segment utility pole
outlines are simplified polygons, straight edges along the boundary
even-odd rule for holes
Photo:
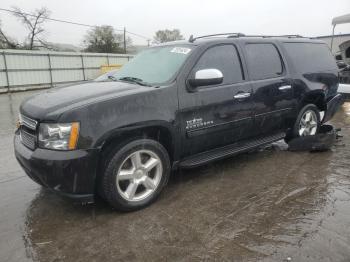
[[[123,43],[124,41],[124,53],[126,54],[127,53],[126,48],[126,29],[124,26],[124,32],[123,36],[124,40]]]
[[[148,39],[147,42],[148,48],[150,45],[150,39]]]

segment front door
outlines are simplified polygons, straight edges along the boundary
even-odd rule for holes
[[[205,69],[217,69],[221,71],[223,75],[223,83],[218,85],[204,86],[197,88],[194,92],[190,92],[184,87],[179,89],[179,98],[180,115],[183,148],[182,157],[209,150],[218,147],[230,144],[242,139],[249,137],[252,133],[253,117],[252,89],[250,84],[245,81],[241,64],[241,60],[236,47],[232,44],[211,46],[204,51],[192,69],[188,78],[193,78],[197,71]]]

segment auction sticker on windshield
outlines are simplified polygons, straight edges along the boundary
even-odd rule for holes
[[[169,52],[183,54],[187,55],[191,50],[190,48],[180,47],[175,47]]]

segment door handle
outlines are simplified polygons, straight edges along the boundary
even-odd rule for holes
[[[285,86],[280,86],[278,89],[282,91],[285,90],[291,89],[293,87],[290,85],[283,85]]]
[[[251,93],[239,93],[235,95],[234,98],[235,99],[244,99],[250,97]]]

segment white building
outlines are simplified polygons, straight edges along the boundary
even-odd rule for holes
[[[350,41],[350,33],[348,34],[342,34],[334,35],[333,45],[332,52],[335,54],[339,53],[340,49],[340,45],[341,46],[343,47],[345,43]],[[327,43],[331,49],[331,43],[332,35],[328,35],[327,36],[323,36],[315,37]],[[348,47],[349,51],[350,53],[350,50]]]
[[[336,35],[334,34],[335,30],[335,27],[340,24],[346,24],[350,23],[350,14],[346,14],[346,15],[339,16],[332,19],[333,33],[329,36],[325,36],[315,37],[322,40],[326,42],[330,47],[334,55],[336,55],[337,60],[343,60],[348,64],[350,64],[350,34],[340,34]]]

